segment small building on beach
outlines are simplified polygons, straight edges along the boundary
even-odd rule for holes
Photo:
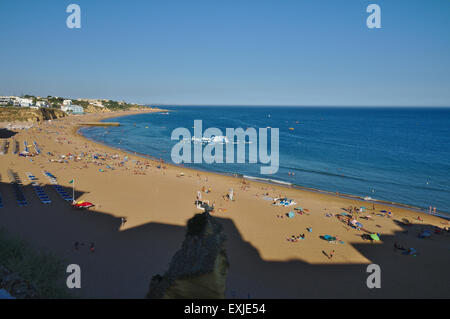
[[[61,106],[61,110],[67,113],[74,114],[84,114],[84,110],[82,106],[76,105],[72,105],[72,104],[70,105],[63,105]]]

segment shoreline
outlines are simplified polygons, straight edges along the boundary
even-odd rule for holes
[[[240,173],[232,172],[219,172],[219,171],[188,167],[171,163],[164,162],[164,164],[176,168],[180,168],[187,169],[204,173],[217,174],[217,175],[243,179],[247,181],[282,187],[289,189],[297,189],[303,191],[312,192],[345,199],[356,200],[365,203],[384,205],[394,208],[402,208],[417,212],[450,220],[450,212],[443,211],[439,211],[435,214],[430,214],[426,208],[405,203],[395,202],[384,200],[373,199],[367,200],[364,197],[352,194],[348,194],[339,192],[338,193],[321,189],[310,187],[300,185],[268,178],[267,179],[254,176],[248,176]],[[130,155],[132,155],[157,162],[158,160],[155,156],[148,154],[140,153],[106,144],[83,135],[80,131],[82,128],[93,125],[84,125],[81,123],[75,127],[74,133],[91,142],[114,150],[124,152]],[[133,115],[137,115],[147,113],[151,113],[170,112],[170,110],[159,109],[156,111],[146,111],[135,113],[122,115],[110,114],[112,116],[105,116],[98,119],[99,122],[109,119],[119,119],[126,116]]]

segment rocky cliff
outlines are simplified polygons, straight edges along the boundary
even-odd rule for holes
[[[0,122],[38,122],[46,120],[51,120],[67,116],[66,113],[58,109],[46,108],[34,109],[30,108],[10,107],[0,107]]]
[[[3,266],[0,266],[0,288],[5,290],[13,297],[19,299],[37,298],[39,297],[37,293],[35,288],[29,283],[16,274],[11,272]]]
[[[111,112],[111,110],[105,107],[100,107],[89,104],[87,107],[84,107],[84,112],[89,113],[107,113]]]
[[[147,298],[162,298],[166,299],[177,298],[198,298],[205,299],[225,297],[225,285],[229,267],[228,260],[224,245],[226,239],[221,225],[208,212],[201,214],[197,214],[187,222],[187,232],[181,248],[174,256],[171,261],[168,269],[164,275],[156,275],[152,278]]]

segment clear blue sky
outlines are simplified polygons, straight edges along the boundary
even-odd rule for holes
[[[108,98],[143,103],[184,104],[259,105],[398,105],[450,106],[450,0],[393,1],[335,0],[204,0],[115,1],[87,0],[29,0],[0,0],[0,95],[18,94],[53,95],[68,97]],[[82,28],[78,30],[66,28],[66,8],[71,2],[81,6]],[[366,7],[372,3],[380,4],[382,29],[367,29],[366,24]]]

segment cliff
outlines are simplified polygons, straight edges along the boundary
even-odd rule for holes
[[[224,245],[226,239],[221,225],[209,213],[197,214],[187,222],[187,232],[181,248],[174,256],[171,261],[168,269],[164,275],[156,275],[152,277],[147,298],[165,299],[180,298],[199,298],[203,299],[220,298],[225,298],[225,285],[229,267],[228,260]]]
[[[67,116],[66,113],[58,109],[46,108],[34,109],[30,108],[10,107],[0,107],[0,122],[38,122],[46,120],[51,120]]]
[[[108,108],[104,107],[100,107],[89,104],[88,106],[84,107],[84,112],[87,113],[106,113],[113,112]]]
[[[24,280],[18,275],[9,271],[9,270],[2,266],[0,266],[0,289],[3,289],[9,293],[13,297],[19,299],[39,298],[35,288],[28,282]]]

